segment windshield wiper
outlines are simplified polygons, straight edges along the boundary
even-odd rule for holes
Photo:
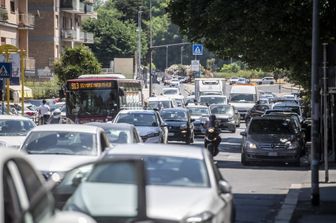
[[[185,121],[187,120],[175,119],[164,119],[164,121]]]

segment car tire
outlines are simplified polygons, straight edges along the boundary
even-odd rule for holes
[[[275,84],[273,83],[275,82],[270,82],[271,85]]]
[[[236,133],[236,125],[232,130],[231,128],[231,133]]]
[[[186,139],[185,143],[188,145],[191,143],[191,138],[190,137]]]

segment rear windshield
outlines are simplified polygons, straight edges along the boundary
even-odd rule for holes
[[[283,119],[266,119],[260,120],[252,120],[249,127],[249,134],[292,134],[295,132],[292,123],[287,119],[281,120]]]

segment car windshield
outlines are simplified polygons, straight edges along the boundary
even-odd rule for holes
[[[104,129],[104,130],[109,140],[112,144],[123,144],[132,143],[131,140],[131,132],[128,130],[121,130],[113,128]]]
[[[298,114],[298,115],[302,115],[300,113],[300,108],[297,106],[273,106],[273,109],[286,110],[294,112]]]
[[[51,154],[74,155],[97,155],[97,144],[95,134],[91,133],[77,132],[55,131],[33,131],[28,137],[25,141],[23,145],[22,150],[30,154]]]
[[[0,120],[0,136],[25,136],[31,129],[35,127],[35,124],[32,122],[34,121],[26,120]]]
[[[204,107],[205,108],[199,107],[188,107],[189,111],[190,111],[191,115],[198,116],[198,115],[200,116],[204,114],[207,115],[209,114],[209,109]]]
[[[209,97],[201,97],[200,99],[200,103],[205,104],[225,104],[226,102],[226,97],[219,97],[211,96]]]
[[[211,113],[214,114],[220,114],[233,115],[234,113],[233,108],[230,106],[214,106],[212,107],[211,108]]]
[[[164,110],[160,112],[162,119],[164,119],[166,121],[170,120],[177,121],[186,121],[187,119],[187,113],[185,111],[173,110]]]
[[[178,94],[178,89],[165,89],[167,90],[163,90],[163,94],[166,95],[174,95]]]
[[[231,102],[254,102],[255,100],[255,95],[253,94],[242,94],[238,93],[240,94],[232,94],[230,95],[231,99]]]
[[[150,101],[149,103],[148,101],[148,106],[153,109],[156,108],[171,108],[171,101]]]
[[[252,118],[252,120],[249,127],[249,134],[293,134],[294,132],[293,126],[290,121],[289,119],[261,119],[253,120]]]
[[[208,175],[206,169],[205,164],[202,160],[180,157],[166,157],[152,156],[148,156],[143,158],[144,159],[148,173],[148,183],[151,185],[174,186],[193,187],[209,187],[209,182]]]
[[[154,114],[133,113],[127,113],[129,114],[120,114],[117,119],[116,122],[119,123],[125,123],[132,124],[135,126],[140,126],[157,127],[158,125],[158,123],[156,119]]]

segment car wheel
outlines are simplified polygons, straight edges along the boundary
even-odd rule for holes
[[[231,132],[234,133],[236,132],[236,125],[232,130],[231,128]]]
[[[275,84],[273,83],[275,82],[270,82],[271,85]]]

